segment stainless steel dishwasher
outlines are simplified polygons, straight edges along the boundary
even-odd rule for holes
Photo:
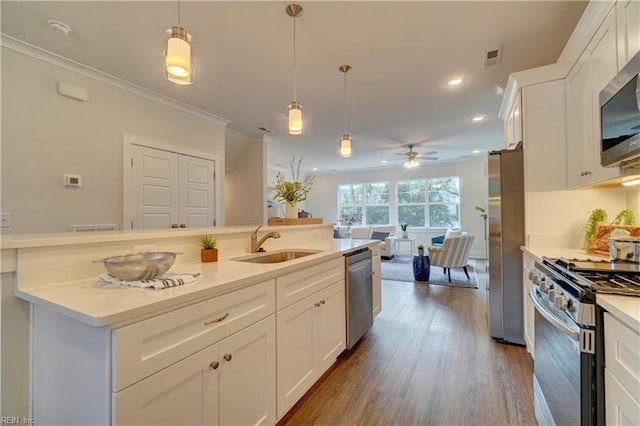
[[[347,325],[346,329],[347,333],[347,349],[351,349],[372,325],[373,321],[372,284],[372,250],[365,248],[345,254],[346,266],[346,311]]]

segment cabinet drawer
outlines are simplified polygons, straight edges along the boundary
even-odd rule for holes
[[[640,401],[640,336],[635,332],[608,313],[604,313],[605,331],[605,360],[606,368],[614,375],[624,388],[636,401]]]
[[[128,326],[113,331],[113,377],[112,391],[117,392],[146,377],[214,343],[227,336],[260,320],[275,312],[275,280],[270,280],[244,288],[168,313]]]
[[[276,301],[277,309],[281,309],[312,294],[321,289],[340,280],[344,279],[345,275],[345,259],[342,257],[282,276],[277,278],[277,282]]]

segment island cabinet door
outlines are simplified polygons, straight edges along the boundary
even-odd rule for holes
[[[219,421],[221,425],[271,425],[276,423],[276,341],[275,314],[219,342],[220,369],[219,376]]]
[[[318,292],[318,300],[316,310],[318,337],[318,344],[317,363],[318,374],[322,374],[325,371],[334,363],[336,359],[346,348],[345,296],[345,282],[342,280]]]
[[[278,419],[282,417],[310,387],[315,381],[317,377],[314,362],[317,351],[317,339],[315,335],[315,314],[317,299],[317,294],[313,294],[277,312],[276,316],[277,328],[277,404]]]
[[[219,349],[217,343],[113,395],[112,413],[113,425],[218,425],[218,381],[220,366],[218,355]]]

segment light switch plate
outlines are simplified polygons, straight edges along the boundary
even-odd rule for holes
[[[0,227],[10,227],[10,213],[0,213]]]

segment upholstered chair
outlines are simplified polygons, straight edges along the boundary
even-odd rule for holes
[[[451,277],[450,268],[463,268],[466,276],[470,279],[467,269],[467,263],[475,236],[467,233],[467,235],[453,236],[444,239],[442,246],[432,246],[428,247],[428,253],[431,266],[438,266],[444,268],[444,272],[448,274],[448,279],[451,283]]]

